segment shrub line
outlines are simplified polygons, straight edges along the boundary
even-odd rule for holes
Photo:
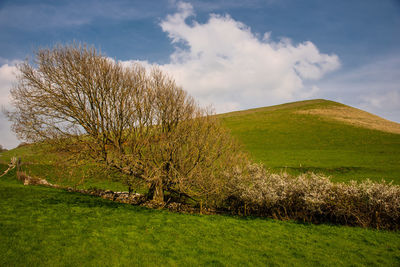
[[[148,199],[146,195],[126,192],[117,192],[95,188],[87,189],[80,189],[52,184],[44,179],[36,177],[31,177],[24,172],[17,170],[17,179],[21,181],[26,185],[42,185],[63,190],[96,196],[116,202],[147,207],[155,209],[166,209],[176,212],[195,214],[227,214],[243,216],[257,216],[283,220],[293,220],[315,224],[326,223],[331,223],[352,226],[358,226],[378,229],[395,230],[400,230],[400,186],[385,182],[375,183],[369,180],[359,183],[351,180],[349,184],[343,183],[334,183],[326,177],[312,173],[296,176],[292,176],[286,173],[276,174],[269,173],[260,164],[251,164],[248,169],[248,173],[244,174],[238,170],[227,185],[225,195],[220,197],[225,200],[213,207],[195,206],[186,203],[176,202],[159,202]]]

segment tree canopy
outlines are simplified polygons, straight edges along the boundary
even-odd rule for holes
[[[215,201],[218,195],[222,194],[230,173],[246,161],[246,155],[240,151],[240,147],[220,124],[210,111],[199,106],[192,97],[175,83],[174,79],[155,67],[149,70],[137,63],[127,67],[103,55],[94,48],[86,45],[72,44],[37,50],[33,63],[27,61],[19,66],[19,75],[11,93],[15,110],[7,113],[13,129],[21,139],[35,142],[44,140],[61,141],[75,147],[74,152],[87,155],[99,162],[124,174],[128,184],[136,178],[148,183],[149,197],[159,201],[164,201],[164,192],[181,196],[199,197],[206,202]]]

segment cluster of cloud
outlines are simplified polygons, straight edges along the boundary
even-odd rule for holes
[[[373,92],[367,95],[363,96],[361,96],[361,102],[360,106],[373,111],[376,110],[381,110],[385,109],[391,111],[389,110],[393,110],[397,109],[397,113],[398,113],[396,117],[399,118],[400,112],[398,109],[400,108],[400,88],[397,90],[389,91],[385,91],[381,93]],[[391,117],[388,113],[388,115],[384,117]]]
[[[4,109],[11,109],[10,96],[10,89],[16,78],[15,77],[17,70],[16,65],[19,61],[9,61],[0,59],[0,64],[2,64],[0,67],[0,129],[1,143],[0,143],[3,147],[10,148],[15,147],[19,142],[15,136],[10,130],[10,123],[2,111]]]
[[[312,97],[319,89],[315,86],[306,86],[305,81],[318,80],[325,74],[339,68],[340,64],[338,56],[320,53],[317,47],[310,41],[293,45],[289,39],[272,40],[269,33],[265,33],[262,39],[252,32],[250,28],[227,15],[221,15],[211,14],[209,20],[203,24],[189,18],[195,15],[191,4],[179,2],[177,13],[167,16],[160,24],[163,31],[167,33],[175,47],[175,51],[170,57],[170,63],[159,66],[172,75],[180,85],[203,104],[213,104],[218,113],[237,109],[275,104],[292,100]]]
[[[15,63],[11,62],[10,63],[6,63],[0,66],[0,105],[4,106],[9,107],[10,103],[9,98],[9,91],[13,82],[15,81],[15,76],[16,70]]]
[[[323,92],[322,97],[337,101],[354,106],[394,121],[400,122],[400,55],[390,55],[375,60],[371,63],[354,68],[317,82],[316,84]]]

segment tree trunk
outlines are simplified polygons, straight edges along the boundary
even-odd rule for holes
[[[148,194],[148,199],[151,199],[158,202],[164,202],[164,192],[163,185],[161,179],[157,179],[159,180],[154,181],[150,186]]]
[[[21,158],[19,157],[16,163],[17,172],[20,172],[21,170]]]
[[[133,190],[131,184],[129,184],[128,188],[128,192],[129,196],[132,194]]]

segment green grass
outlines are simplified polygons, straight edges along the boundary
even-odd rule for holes
[[[400,184],[400,134],[389,133],[354,126],[337,121],[323,119],[315,115],[295,114],[296,111],[315,108],[327,108],[344,105],[335,102],[323,100],[312,100],[250,110],[235,112],[219,115],[222,121],[243,144],[255,161],[263,163],[267,167],[276,172],[285,170],[290,173],[297,174],[310,171],[321,173],[331,176],[333,181],[361,180],[368,178],[376,181],[385,180]]]
[[[96,188],[107,189],[115,191],[127,191],[128,187],[121,182],[121,178],[119,174],[106,173],[99,171],[99,168],[94,164],[85,164],[75,167],[67,167],[71,165],[62,163],[68,155],[61,152],[56,152],[47,145],[45,144],[36,144],[32,145],[26,145],[1,153],[0,154],[0,163],[6,164],[10,161],[12,157],[20,157],[22,161],[22,170],[32,176],[36,176],[45,179],[51,183],[66,186],[75,187],[81,189]],[[137,192],[143,192],[144,188],[138,187]]]
[[[289,265],[312,266],[365,266],[369,265],[396,266],[400,265],[400,233],[341,226],[303,224],[250,217],[246,218],[216,215],[210,216],[181,214],[116,203],[91,196],[38,186],[24,186],[15,179],[15,170],[0,179],[0,266],[160,266],[195,266],[199,265],[228,266],[252,265],[257,266],[285,266]],[[3,163],[0,167],[1,174],[7,167]]]

